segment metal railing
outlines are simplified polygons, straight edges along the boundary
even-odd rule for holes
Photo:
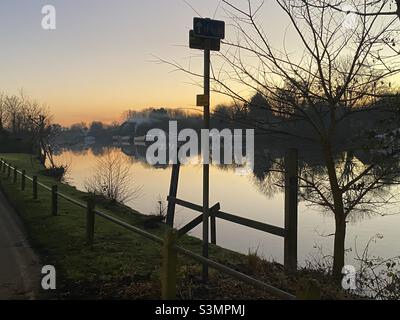
[[[87,210],[87,237],[89,246],[93,244],[94,232],[94,216],[96,215],[139,235],[155,242],[163,246],[163,266],[161,272],[166,280],[162,281],[162,294],[164,299],[175,299],[176,290],[176,261],[174,264],[174,257],[178,253],[194,260],[202,264],[206,264],[211,268],[226,274],[238,280],[253,286],[281,299],[296,299],[296,296],[282,290],[224,265],[195,253],[176,244],[177,232],[171,229],[169,230],[165,239],[141,229],[106,213],[100,211],[94,208],[94,203],[90,202],[86,203],[76,200],[58,191],[57,185],[50,187],[38,181],[37,176],[30,177],[24,172],[17,169],[3,159],[0,159],[0,172],[5,173],[8,168],[7,177],[9,178],[12,170],[14,173],[13,182],[16,183],[18,174],[22,176],[21,183],[21,190],[26,179],[32,182],[33,195],[34,199],[38,199],[37,189],[37,185],[52,193],[52,206],[51,210],[53,215],[58,215],[58,197],[59,197],[77,206]],[[174,241],[169,241],[172,237]],[[175,278],[175,282],[170,280]]]

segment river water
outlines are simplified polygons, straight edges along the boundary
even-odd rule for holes
[[[210,172],[210,205],[220,202],[222,211],[278,226],[284,226],[284,198],[281,192],[266,194],[259,188],[253,175],[243,176],[235,174],[235,169],[223,169],[211,165]],[[360,254],[369,240],[377,234],[383,235],[382,239],[371,245],[371,254],[387,258],[400,255],[400,215],[395,214],[384,216],[379,215],[348,223],[346,245],[348,250],[345,263],[357,266],[356,256],[356,248]],[[299,264],[304,266],[309,261],[320,258],[322,254],[327,255],[332,254],[333,245],[334,221],[333,216],[308,207],[306,203],[301,202],[299,206],[298,254]],[[171,171],[171,167],[159,168],[150,166],[137,156],[127,154],[118,149],[130,164],[130,169],[133,179],[132,184],[143,187],[140,197],[129,201],[127,205],[144,214],[157,214],[159,210],[159,200],[165,201],[168,194]],[[217,220],[217,244],[223,247],[246,254],[250,251],[256,251],[261,257],[283,263],[283,239],[278,237],[225,221]],[[89,149],[77,151],[63,151],[54,157],[58,163],[68,163],[70,167],[67,179],[70,184],[84,191],[85,180],[93,174],[96,163],[96,158],[100,156]],[[185,165],[181,169],[178,193],[178,198],[200,204],[202,203],[202,167],[198,165]],[[199,214],[183,207],[177,207],[175,227],[181,227]],[[192,236],[201,237],[201,225],[191,232]],[[395,212],[396,208],[392,208],[391,212]]]

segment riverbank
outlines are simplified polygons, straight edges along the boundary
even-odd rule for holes
[[[20,215],[26,226],[32,243],[41,257],[42,263],[54,265],[57,271],[58,286],[56,292],[45,295],[50,298],[135,299],[158,299],[160,295],[159,277],[161,250],[158,245],[100,218],[96,219],[94,248],[89,248],[85,243],[85,210],[77,207],[67,201],[60,200],[58,217],[51,216],[51,196],[49,192],[39,187],[37,200],[32,199],[31,184],[27,183],[25,192],[21,192],[19,183],[15,184],[1,173],[1,184],[3,190]],[[281,265],[264,261],[253,255],[246,256],[215,246],[210,247],[210,258],[264,281],[283,290],[296,294],[297,285],[307,278],[312,278],[321,289],[323,298],[346,298],[345,294],[327,277],[317,272],[305,271],[290,275],[285,274]],[[271,299],[269,295],[230,278],[215,271],[211,271],[210,283],[206,286],[200,283],[199,278],[201,267],[193,261],[179,256],[178,275],[178,298],[187,299],[215,298],[220,299]],[[2,158],[19,168],[24,169],[29,176],[37,175],[40,182],[49,186],[57,184],[59,191],[77,200],[84,201],[88,200],[88,195],[66,184],[60,183],[42,173],[44,168],[30,155],[12,154],[0,154]],[[103,205],[98,208],[107,213],[162,237],[168,228],[162,223],[149,223],[149,217],[122,205]],[[185,235],[180,241],[180,245],[192,251],[200,253],[202,244],[198,239]]]

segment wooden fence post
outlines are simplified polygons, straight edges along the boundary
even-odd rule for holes
[[[174,164],[172,167],[171,180],[170,182],[169,197],[174,198],[176,198],[177,194],[179,177],[180,166],[179,162],[178,164]],[[175,207],[175,202],[170,200],[169,199],[167,210],[167,214],[166,221],[167,225],[173,227],[174,223]]]
[[[215,245],[216,245],[216,214],[217,216],[219,209],[220,211],[220,203],[217,203],[217,204],[210,208],[210,212],[211,222],[210,226],[211,232],[211,243]],[[213,222],[214,220],[214,224]]]
[[[298,151],[295,149],[290,149],[287,153],[285,159],[285,227],[284,250],[284,266],[287,271],[297,271],[297,239],[298,217]]]
[[[216,219],[215,214],[212,213],[210,209],[210,240],[212,244],[216,245]]]
[[[11,166],[8,162],[8,167],[7,178],[9,179],[11,175]]]
[[[58,212],[58,197],[57,192],[58,194],[58,189],[57,185],[53,185],[55,186],[52,186],[52,214],[53,216],[57,216]]]
[[[21,190],[24,191],[25,189],[26,175],[26,171],[24,170],[22,171],[21,180]]]
[[[17,168],[15,165],[13,172],[13,183],[16,183],[17,181]]]
[[[94,201],[90,199],[87,203],[86,225],[87,245],[88,245],[92,247],[94,239],[94,234],[95,218],[94,207],[95,209]]]
[[[162,300],[172,300],[176,299],[176,277],[177,257],[177,253],[174,248],[175,242],[176,244],[177,235],[175,231],[171,229],[167,231],[164,241],[164,244],[162,250],[162,263],[161,278],[161,282]]]
[[[320,300],[321,298],[321,291],[320,286],[316,280],[312,279],[300,279],[297,285],[296,296],[298,300]]]
[[[36,200],[38,198],[37,185],[37,176],[33,176],[32,179],[32,195],[34,200]]]
[[[6,163],[7,162],[3,161],[3,165],[2,169],[3,173],[6,173]]]

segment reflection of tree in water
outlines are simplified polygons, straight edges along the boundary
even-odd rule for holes
[[[399,160],[400,150],[397,145],[398,136],[391,137],[389,133],[384,139],[376,138],[377,134],[369,135],[365,132],[361,132],[358,136],[352,136],[353,139],[336,139],[331,142],[332,158],[325,155],[321,147],[299,138],[278,139],[272,135],[267,135],[263,138],[257,137],[255,143],[255,156],[253,173],[250,178],[258,190],[266,196],[271,197],[278,192],[282,192],[284,185],[284,156],[287,150],[295,146],[299,149],[299,198],[308,206],[315,208],[322,213],[337,218],[335,203],[342,204],[340,219],[340,223],[344,222],[344,228],[336,230],[341,231],[335,234],[335,240],[340,239],[340,244],[334,247],[344,250],[344,237],[347,223],[356,222],[373,216],[398,213],[390,211],[398,202],[398,193],[395,187],[399,182],[400,171]],[[131,161],[150,168],[159,168],[149,165],[146,160],[146,148],[134,146],[121,148]],[[234,174],[236,165],[218,165],[219,170],[229,170]],[[96,146],[93,154],[101,154],[105,148],[101,146]],[[334,175],[328,172],[329,168],[334,169]],[[340,195],[340,202],[333,197]],[[325,165],[327,161],[331,161],[330,166]],[[392,126],[388,126],[388,131],[393,130]],[[332,177],[338,178],[332,183]],[[165,165],[160,168],[169,168],[169,166]],[[331,186],[336,188],[334,193]]]
[[[385,156],[388,151],[384,147],[384,142],[376,139],[365,139],[359,143],[348,145],[338,143],[334,161],[338,183],[343,192],[343,200],[344,212],[347,222],[356,222],[373,216],[387,214],[388,208],[393,210],[393,205],[397,204],[396,186],[399,182],[400,171],[398,158]],[[283,191],[284,183],[284,156],[289,147],[300,146],[299,173],[299,200],[304,202],[307,206],[316,208],[318,212],[332,216],[334,199],[331,191],[330,178],[320,148],[316,145],[295,138],[280,140],[270,136],[257,137],[255,143],[255,155],[253,172],[251,179],[256,188],[263,194],[269,197]],[[131,145],[120,148],[121,151],[131,163],[139,163],[143,166],[154,169],[168,169],[169,165],[152,166],[146,162],[146,147]],[[90,147],[94,155],[101,157],[109,147],[102,144],[96,144]],[[216,165],[219,170],[228,170],[233,173],[238,166],[234,164],[228,165]],[[89,149],[73,147],[72,152],[86,154]]]
[[[356,222],[378,215],[395,214],[398,212],[387,212],[388,208],[393,210],[394,205],[398,204],[398,191],[396,187],[400,181],[400,161],[377,154],[366,156],[363,152],[343,151],[336,156],[335,163],[339,184],[343,187],[345,192],[343,198],[344,210],[348,222]],[[333,198],[330,188],[329,176],[326,168],[316,156],[317,153],[301,153],[299,163],[299,200],[304,201],[307,206],[316,208],[323,214],[332,215],[332,208]],[[278,192],[282,192],[284,187],[284,158],[268,159],[264,156],[257,156],[255,162],[253,181],[258,190],[269,197]],[[362,161],[355,155],[363,154]]]
[[[398,203],[395,185],[399,184],[400,167],[399,161],[377,154],[370,150],[361,149],[346,151],[338,151],[335,161],[339,184],[345,186],[351,184],[351,188],[346,191],[343,200],[348,222],[355,222],[378,215],[383,215],[387,213],[386,209]],[[300,187],[299,192],[299,200],[304,202],[307,206],[316,208],[318,212],[328,215],[332,215],[332,196],[329,185],[329,177],[319,149],[303,143],[304,149],[300,149],[299,170]],[[298,144],[294,139],[278,144],[271,143],[269,139],[256,139],[254,167],[251,179],[254,185],[260,192],[268,197],[272,197],[276,194],[284,191],[284,156],[286,151],[290,146]],[[126,159],[131,163],[137,163],[152,169],[168,169],[169,165],[152,166],[146,162],[146,147],[131,146],[120,149],[116,148],[126,155]],[[109,146],[100,144],[91,146],[91,150],[95,156],[103,156]],[[234,164],[214,165],[220,170],[234,172],[238,166]],[[70,151],[83,155],[87,154],[88,150],[83,148],[79,151],[75,148]]]
[[[269,167],[269,171],[265,171],[260,175],[253,175],[252,181],[259,191],[263,194],[270,198],[271,198],[277,193],[282,192],[283,173],[281,171],[281,166],[276,164],[273,166]]]

